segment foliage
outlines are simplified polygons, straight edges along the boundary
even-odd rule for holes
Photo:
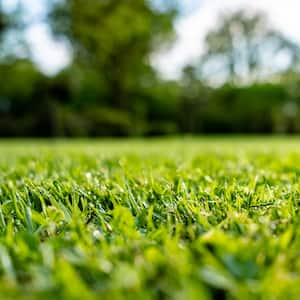
[[[205,76],[215,81],[215,77],[222,75],[227,82],[251,82],[254,80],[260,80],[265,77],[271,75],[267,72],[273,72],[277,69],[281,69],[283,65],[281,59],[283,54],[288,56],[289,63],[283,66],[289,69],[294,67],[299,60],[300,56],[300,50],[299,46],[291,41],[281,33],[275,30],[268,24],[266,16],[261,13],[255,13],[244,10],[240,10],[235,12],[221,16],[217,25],[210,31],[206,34],[205,45],[206,49],[202,59],[202,67],[204,72],[209,73]],[[276,62],[279,57],[279,63]]]
[[[7,20],[6,15],[2,12],[4,11],[0,10],[0,40],[2,39],[3,31],[4,33],[7,27]],[[1,5],[0,8],[1,10]]]
[[[28,20],[20,8],[9,13],[0,8],[0,121],[0,136],[10,137],[19,136],[53,137],[150,136],[174,134],[225,133],[300,133],[299,46],[272,28],[263,14],[246,11],[239,11],[219,17],[219,22],[208,34],[206,40],[206,52],[200,62],[185,66],[180,78],[173,80],[162,79],[151,63],[152,56],[172,41],[176,16],[176,1],[148,1],[144,0],[130,1],[61,0],[48,2],[49,14],[47,20],[55,37],[68,43],[73,58],[67,68],[52,76],[43,74],[25,50],[27,44],[19,42],[19,37],[24,37]],[[289,63],[279,68],[276,63],[278,58],[282,62],[283,55]],[[216,74],[211,74],[217,66],[221,68]]]
[[[228,85],[221,88],[212,93],[211,97],[202,112],[202,128],[203,132],[215,132],[224,133],[228,132],[235,133],[276,133],[279,125],[276,117],[279,115],[283,120],[286,116],[284,110],[285,105],[290,102],[286,90],[282,85],[268,84],[255,84],[248,87],[233,87]]]
[[[298,83],[299,78],[297,73],[286,74],[278,83],[269,84],[263,83],[240,87],[229,85],[216,88],[209,87],[197,79],[196,70],[190,67],[186,69],[184,75],[179,83],[175,81],[161,81],[157,78],[141,90],[137,88],[134,95],[135,99],[134,109],[130,110],[115,108],[110,102],[106,100],[107,90],[98,73],[88,69],[82,69],[75,65],[51,78],[45,76],[30,62],[26,60],[18,60],[0,65],[0,72],[7,80],[0,82],[1,95],[0,102],[0,136],[40,136],[44,137],[63,136],[75,137],[86,136],[137,136],[144,135],[148,136],[181,133],[296,133],[300,131],[299,115],[300,111],[300,103]]]
[[[237,139],[199,139],[142,141],[62,142],[1,142],[0,166],[2,175],[0,182],[0,299],[7,299],[192,299],[299,299],[299,193],[300,155],[298,151],[298,139]]]
[[[160,11],[151,5],[150,1],[140,0],[129,0],[123,1],[65,0],[53,5],[50,15],[50,19],[54,33],[70,42],[75,62],[94,68],[102,78],[108,93],[107,99],[114,108],[132,110],[135,105],[135,93],[148,79],[150,70],[150,55],[169,40],[173,33],[173,21],[175,14],[175,10]]]

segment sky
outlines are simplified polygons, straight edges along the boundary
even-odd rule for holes
[[[281,31],[292,40],[300,42],[300,20],[299,16],[300,8],[300,0],[260,0],[256,1],[250,0],[196,0],[193,2],[198,4],[189,14],[184,16],[177,22],[176,27],[178,38],[173,48],[155,59],[155,64],[161,73],[169,77],[176,77],[180,71],[181,67],[190,62],[196,61],[200,55],[204,47],[204,38],[208,30],[212,29],[216,23],[220,14],[229,11],[234,11],[240,9],[250,9],[256,11],[262,11],[266,13],[269,19],[270,24],[276,29]]]
[[[242,8],[262,11],[266,12],[273,27],[280,30],[290,38],[300,43],[300,20],[299,16],[300,8],[300,0],[261,0],[257,1],[249,0],[181,0],[183,4],[182,16],[178,19],[175,25],[176,26],[177,38],[172,48],[165,52],[155,56],[153,63],[163,76],[170,78],[174,78],[179,75],[182,67],[186,64],[197,60],[203,49],[203,40],[208,30],[214,27],[221,12],[232,11]],[[38,17],[44,10],[45,4],[48,0],[3,0],[7,7],[13,6],[16,1],[22,1],[27,9],[30,18],[37,18],[36,22],[26,33],[27,38],[32,48],[34,60],[38,63],[42,70],[47,73],[53,74],[70,62],[70,55],[67,46],[60,42],[54,41],[47,27],[39,21]]]

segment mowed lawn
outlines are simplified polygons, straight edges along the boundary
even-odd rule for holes
[[[121,140],[41,141],[0,140],[0,299],[205,299],[300,299],[300,138],[260,137],[200,138],[176,138],[145,140]]]

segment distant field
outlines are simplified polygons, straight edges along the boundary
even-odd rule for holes
[[[300,299],[300,137],[287,138],[273,137],[227,137],[204,138],[177,138],[146,140],[41,141],[0,140],[0,299],[205,299]]]

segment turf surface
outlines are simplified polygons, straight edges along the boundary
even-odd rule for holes
[[[1,141],[0,146],[0,299],[300,299],[300,138],[237,138],[215,138],[115,141]]]

